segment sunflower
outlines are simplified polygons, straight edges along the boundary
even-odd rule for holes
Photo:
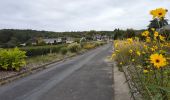
[[[133,51],[132,48],[131,50],[130,48],[129,53],[131,53],[132,55]]]
[[[155,31],[155,28],[151,28],[152,31]]]
[[[154,18],[158,17],[157,16],[157,14],[155,10],[151,10],[150,13],[153,17]]]
[[[165,59],[162,54],[159,54],[155,53],[157,54],[152,54],[150,57],[150,64],[151,62],[154,66],[155,67],[159,69],[161,67],[163,67],[167,65],[166,57]]]
[[[159,35],[159,37],[161,41],[165,41],[165,37],[161,35]]]
[[[156,51],[158,48],[158,46],[153,46],[153,47]]]
[[[136,53],[139,57],[141,55],[140,51],[137,51]]]
[[[144,31],[142,34],[142,36],[147,37],[149,36],[149,31]]]
[[[160,18],[164,18],[167,12],[167,10],[163,8],[158,8],[156,9],[157,17]]]
[[[147,37],[146,40],[147,43],[150,43],[151,42],[151,38],[149,37]]]
[[[118,44],[119,43],[115,43],[114,47],[117,48]]]
[[[158,8],[154,10],[149,11],[151,12],[150,13],[153,17],[154,18],[164,18],[166,14],[168,11],[167,9],[163,8]]]
[[[117,55],[115,53],[112,53],[111,59],[112,59]]]
[[[144,49],[148,49],[148,46],[147,45],[143,45]]]
[[[159,33],[158,32],[154,32],[154,37],[158,37],[159,35]]]
[[[144,68],[143,73],[148,73],[149,71],[145,69]]]
[[[131,42],[132,44],[133,40],[132,38],[128,38],[127,40],[130,44]]]

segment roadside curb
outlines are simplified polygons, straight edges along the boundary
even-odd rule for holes
[[[131,95],[131,96],[133,99],[134,100],[142,100],[142,97],[137,91],[134,87],[133,85],[134,85],[133,81],[132,81],[128,71],[127,68],[128,70],[128,66],[123,66],[122,70],[123,68],[123,72],[127,81],[125,82],[127,82],[130,89]]]
[[[130,90],[126,79],[124,73],[119,71],[118,68],[114,62],[113,64],[113,74],[114,72],[113,76],[114,82],[113,86],[114,92],[114,96],[115,100],[133,100],[133,98],[131,98]]]

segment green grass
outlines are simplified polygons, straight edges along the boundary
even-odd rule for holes
[[[27,65],[34,64],[39,64],[46,63],[59,60],[64,58],[67,57],[71,56],[76,55],[76,53],[72,53],[68,52],[67,54],[63,55],[60,53],[53,53],[45,55],[38,56],[34,57],[30,57],[26,59]]]

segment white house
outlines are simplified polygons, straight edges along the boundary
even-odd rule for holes
[[[26,43],[22,43],[22,44],[19,45],[21,46],[26,46]]]
[[[47,44],[60,43],[62,42],[62,38],[50,38],[48,39],[43,39],[43,41]]]

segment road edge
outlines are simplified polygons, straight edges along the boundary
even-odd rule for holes
[[[119,71],[117,65],[116,67],[116,63],[113,63],[113,77],[114,81],[113,79],[114,83],[113,85],[114,93],[114,100],[132,100],[130,93],[131,95],[130,90],[128,84],[125,77],[124,73]]]

